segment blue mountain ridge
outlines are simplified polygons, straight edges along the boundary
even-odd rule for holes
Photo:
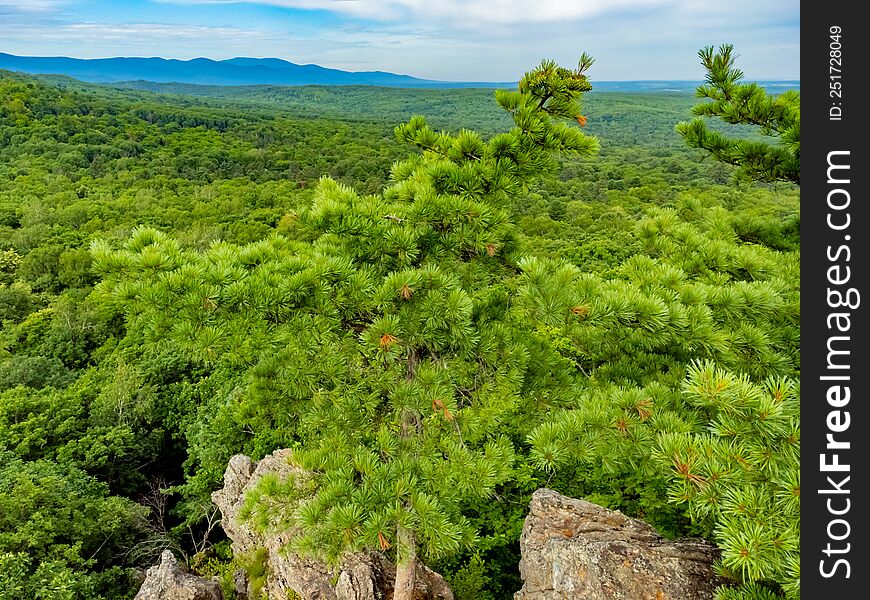
[[[328,68],[313,64],[301,65],[275,58],[254,58],[240,57],[218,61],[206,58],[197,58],[189,60],[166,59],[157,57],[125,57],[94,59],[81,59],[65,57],[31,57],[0,53],[0,68],[34,74],[61,74],[92,83],[106,83],[135,80],[142,80],[164,83],[172,82],[227,86],[264,84],[281,85],[372,85],[394,87],[436,87],[446,85],[469,85],[465,83],[440,82],[380,71],[351,72]]]
[[[41,57],[19,56],[0,52],[0,69],[36,74],[54,74],[65,75],[91,83],[113,83],[139,81],[225,86],[266,85],[294,86],[307,85],[363,85],[412,88],[513,87],[516,82],[467,82],[430,80],[381,71],[367,71],[353,72],[323,67],[315,64],[302,65],[276,58],[237,57],[219,61],[206,58],[183,60],[154,57],[124,57],[93,59],[82,59],[66,57]],[[650,81],[594,81],[595,89],[602,91],[659,92],[693,92],[700,82],[680,80],[654,80]],[[759,82],[774,93],[799,88],[799,80],[778,80]]]

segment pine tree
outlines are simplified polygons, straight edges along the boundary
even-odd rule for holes
[[[697,96],[712,100],[695,106],[692,112],[699,117],[716,117],[730,124],[743,124],[756,127],[762,135],[777,139],[777,143],[733,138],[709,128],[703,118],[677,124],[677,129],[689,146],[704,150],[717,160],[737,167],[737,174],[752,180],[768,182],[787,181],[800,184],[800,94],[791,90],[777,96],[771,96],[757,83],[741,83],[744,73],[735,67],[736,56],[731,45],[722,45],[716,52],[712,46],[701,49],[699,56],[706,71],[706,83],[697,89]]]
[[[294,448],[293,461],[311,475],[302,485],[311,495],[301,497],[297,487],[266,479],[250,498],[246,514],[258,526],[293,532],[292,549],[334,561],[347,551],[368,549],[391,553],[397,560],[396,600],[411,599],[418,563],[448,555],[473,542],[475,533],[460,510],[464,499],[487,497],[512,474],[515,426],[543,408],[529,390],[535,379],[559,382],[558,356],[530,335],[511,309],[508,282],[517,272],[521,252],[508,210],[509,201],[542,173],[556,168],[558,154],[588,156],[597,152],[597,141],[581,133],[580,96],[591,88],[585,73],[593,61],[583,54],[576,70],[565,69],[548,60],[524,76],[515,91],[498,90],[495,101],[512,116],[516,127],[485,142],[475,132],[435,133],[420,116],[396,128],[396,136],[421,150],[392,168],[392,182],[381,194],[364,196],[326,177],[320,181],[311,207],[294,216],[295,242],[279,236],[243,248],[218,243],[204,253],[187,252],[168,237],[152,230],[138,230],[121,252],[100,243],[94,247],[95,265],[105,276],[98,290],[126,311],[128,327],[156,343],[176,343],[215,368],[247,369],[246,411],[284,424],[289,431],[270,431],[271,444],[282,438]]]
[[[526,260],[517,304],[536,328],[553,339],[560,352],[588,377],[577,385],[575,399],[530,433],[531,459],[542,469],[564,475],[574,468],[597,469],[619,476],[628,469],[646,480],[649,490],[666,481],[670,502],[687,507],[692,518],[723,550],[722,571],[736,582],[718,591],[723,600],[766,600],[799,595],[799,393],[793,379],[799,374],[799,262],[797,252],[783,253],[759,245],[740,243],[735,230],[738,220],[721,207],[707,207],[700,199],[685,196],[675,209],[658,209],[638,223],[637,234],[646,252],[626,260],[610,279],[583,273],[570,265],[538,260]]]
[[[699,434],[671,433],[660,436],[656,456],[670,468],[670,495],[674,502],[687,502],[693,517],[713,523],[713,536],[722,551],[721,565],[723,573],[741,584],[718,590],[718,597],[724,600],[763,600],[777,597],[800,598],[800,435],[798,386],[792,379],[772,377],[759,384],[716,367],[711,361],[693,365],[682,388],[689,403],[705,412],[706,432]]]

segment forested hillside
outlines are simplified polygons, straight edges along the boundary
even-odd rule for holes
[[[210,501],[231,455],[244,452],[256,459],[284,447],[314,476],[312,500],[282,515],[271,511],[282,491],[265,489],[251,508],[252,521],[302,523],[304,534],[293,547],[329,559],[348,549],[382,549],[401,566],[416,559],[444,574],[459,600],[509,598],[520,587],[518,538],[531,492],[544,485],[645,519],[666,536],[704,535],[723,547],[722,570],[735,580],[726,598],[798,597],[799,188],[790,182],[735,178],[734,167],[686,145],[674,126],[691,118],[692,95],[590,92],[583,61],[576,71],[545,64],[522,79],[517,90],[394,90],[353,87],[216,89],[179,96],[103,88],[60,78],[0,74],[0,598],[133,598],[137,573],[169,547],[200,573],[221,576],[230,598],[232,570],[251,557],[232,557]],[[765,137],[735,120],[711,130],[757,142]]]

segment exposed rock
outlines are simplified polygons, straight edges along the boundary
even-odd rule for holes
[[[380,553],[360,553],[348,557],[343,563],[335,589],[337,600],[388,600],[393,598],[396,567]],[[419,565],[416,575],[414,600],[454,600],[453,592],[441,576],[424,565]]]
[[[526,519],[520,541],[521,553],[520,571],[524,582],[523,588],[513,596],[518,600],[712,600],[715,588],[722,582],[714,574],[712,565],[718,555],[715,546],[701,539],[669,541],[661,537],[648,524],[586,501],[566,497],[544,487],[533,494],[530,513]]]
[[[218,583],[187,573],[178,563],[175,557],[168,549],[162,553],[160,563],[148,569],[145,580],[137,594],[134,600],[223,600],[222,592]]]
[[[232,542],[233,551],[238,555],[253,552],[260,548],[266,548],[267,577],[263,588],[270,598],[285,599],[292,590],[304,600],[388,600],[392,599],[396,568],[380,553],[358,553],[347,556],[336,570],[312,558],[299,556],[285,549],[292,532],[262,535],[254,531],[238,518],[246,495],[266,474],[275,474],[282,482],[292,477],[301,483],[309,476],[305,471],[289,464],[290,450],[281,449],[257,462],[244,455],[235,455],[229,460],[224,479],[224,488],[213,493],[211,497],[222,513],[222,527]],[[453,593],[440,575],[421,565],[418,570],[415,600],[453,600]]]
[[[247,575],[243,569],[239,569],[233,572],[233,585],[236,596],[236,600],[249,600]]]

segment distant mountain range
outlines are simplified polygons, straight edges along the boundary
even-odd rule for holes
[[[460,82],[429,80],[381,71],[352,72],[327,68],[313,64],[301,65],[280,59],[239,57],[220,61],[204,58],[186,60],[126,57],[95,59],[80,59],[65,57],[30,57],[13,55],[0,52],[0,69],[37,74],[55,74],[66,75],[86,82],[108,84],[126,82],[174,83],[223,86],[268,85],[290,86],[309,85],[365,85],[389,87],[422,88],[513,87],[516,82]],[[672,81],[593,81],[595,89],[602,91],[657,92],[693,92],[700,82],[676,80]],[[758,82],[775,93],[799,88],[799,82],[795,80]]]
[[[108,83],[141,80],[162,83],[170,82],[228,86],[264,84],[291,86],[300,85],[371,85],[391,87],[491,87],[493,83],[467,82],[440,82],[380,71],[352,72],[327,68],[312,64],[301,65],[275,58],[254,58],[240,57],[218,61],[205,58],[186,60],[123,57],[98,59],[80,59],[65,57],[29,57],[0,53],[0,68],[34,74],[61,74],[92,83]]]

